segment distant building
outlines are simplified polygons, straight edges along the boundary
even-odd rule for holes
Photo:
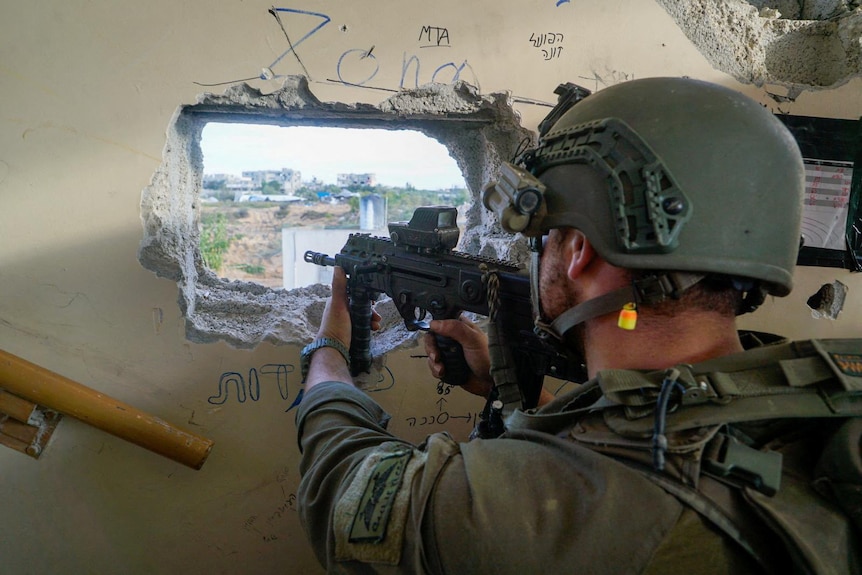
[[[282,189],[286,194],[290,194],[302,187],[300,171],[287,168],[283,168],[280,170],[269,170],[247,171],[242,172],[242,177],[250,179],[253,183],[255,188],[259,191],[264,182],[278,182],[282,185]]]
[[[289,203],[302,202],[303,198],[291,195],[278,195],[272,194],[266,195],[257,193],[259,194],[242,194],[235,197],[234,202],[264,202]]]
[[[373,187],[377,185],[376,178],[376,174],[371,173],[361,174],[337,174],[337,186],[342,187],[358,186]]]
[[[231,178],[236,177],[231,174],[220,173],[210,174],[204,173],[202,180],[202,184],[204,188],[213,188],[217,186]]]
[[[259,186],[255,188],[254,183],[250,178],[240,177],[233,174],[204,174],[202,180],[204,190],[202,195],[207,195],[207,192],[214,194],[223,189],[233,193],[235,197],[248,192],[259,191]]]
[[[251,179],[237,176],[229,174],[224,181],[224,188],[229,192],[233,193],[234,201],[237,201],[240,196],[256,191],[254,184]]]
[[[234,192],[255,191],[256,187],[254,183],[250,178],[233,176],[231,175],[229,179],[225,181],[225,188]]]
[[[325,191],[317,191],[318,200],[322,202],[327,202],[331,204],[335,204],[347,201],[352,198],[361,196],[360,194],[349,190],[345,188],[337,192]]]

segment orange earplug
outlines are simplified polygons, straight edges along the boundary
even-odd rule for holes
[[[637,321],[637,311],[635,303],[626,303],[620,312],[618,319],[618,327],[622,329],[630,331],[635,329]]]

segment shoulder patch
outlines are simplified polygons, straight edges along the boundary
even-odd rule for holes
[[[347,489],[336,504],[334,513],[335,557],[337,561],[356,560],[371,563],[397,565],[400,561],[410,502],[412,477],[424,466],[427,454],[404,444],[393,442],[382,445],[367,456]]]
[[[407,449],[390,454],[381,458],[372,470],[354,516],[353,524],[350,530],[348,541],[352,543],[358,542],[379,543],[386,539],[386,530],[393,507],[394,499],[400,487],[407,464],[412,455],[412,450]]]
[[[835,365],[846,375],[857,377],[862,377],[862,354],[830,353],[830,356]]]
[[[862,391],[862,339],[826,339],[822,340],[811,340],[814,349],[826,362],[845,391],[856,393]]]

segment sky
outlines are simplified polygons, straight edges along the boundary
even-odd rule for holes
[[[315,177],[326,183],[335,184],[338,173],[374,173],[379,184],[401,188],[408,183],[419,189],[445,189],[453,187],[466,187],[462,174],[445,146],[419,132],[407,130],[355,129],[298,126],[286,127],[252,124],[235,124],[210,122],[203,129],[201,143],[204,159],[204,172],[240,175],[244,171],[290,168],[301,172],[303,182]]]

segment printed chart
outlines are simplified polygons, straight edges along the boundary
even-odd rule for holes
[[[853,168],[853,162],[804,159],[805,166],[806,190],[803,205],[802,231],[804,246],[839,250],[846,250],[845,235]]]

